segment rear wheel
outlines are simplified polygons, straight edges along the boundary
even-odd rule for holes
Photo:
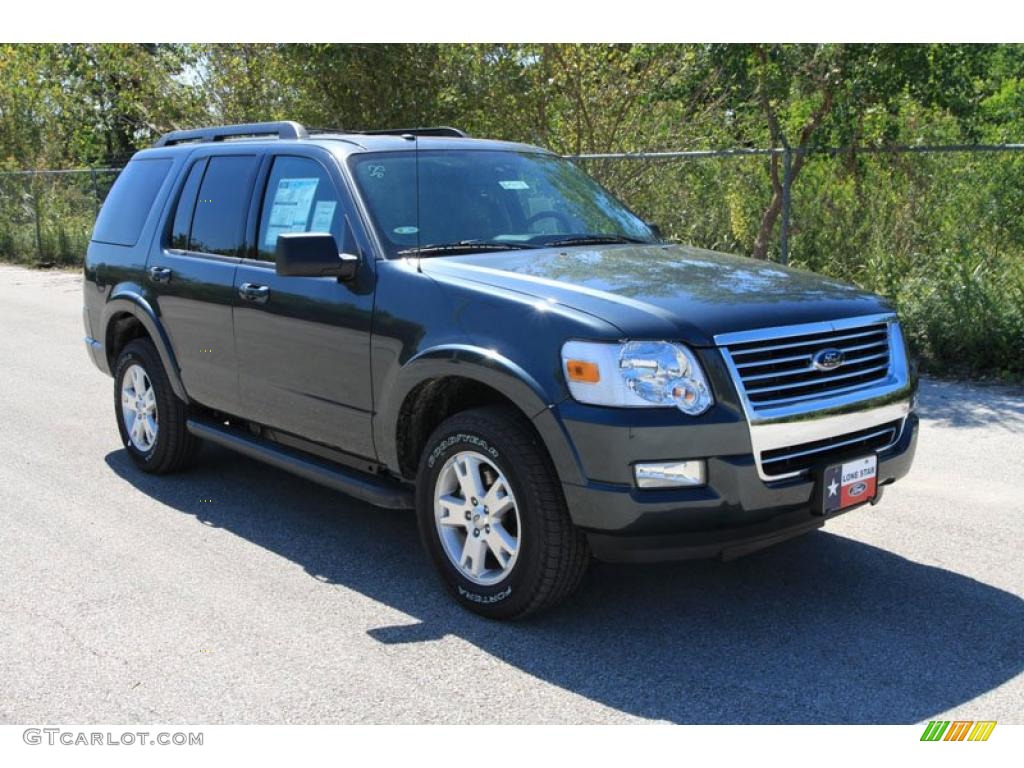
[[[122,442],[134,462],[144,471],[156,474],[169,473],[185,467],[190,463],[199,447],[199,440],[186,430],[187,406],[174,393],[155,347],[149,339],[136,339],[127,344],[119,356],[115,366],[114,389],[114,406]]]
[[[518,618],[556,604],[577,589],[590,559],[585,537],[571,523],[557,478],[546,451],[524,418],[511,409],[490,407],[463,412],[445,421],[431,436],[421,459],[417,484],[417,513],[422,540],[447,587],[462,606],[482,615],[500,619]]]

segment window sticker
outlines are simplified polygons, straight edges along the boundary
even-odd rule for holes
[[[292,178],[280,180],[273,199],[265,241],[265,245],[270,248],[275,247],[278,236],[286,232],[306,232],[306,226],[319,181],[319,178]]]
[[[402,226],[394,228],[393,233],[403,235],[414,234],[418,232],[418,228],[414,226]]]
[[[519,180],[499,180],[498,182],[501,187],[506,190],[525,190],[529,189],[529,185],[525,181]]]
[[[310,228],[311,232],[330,232],[334,214],[337,205],[337,201],[321,201],[316,203]]]

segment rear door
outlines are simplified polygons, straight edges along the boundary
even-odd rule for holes
[[[256,153],[193,156],[174,202],[167,232],[148,262],[146,278],[156,298],[156,310],[167,332],[189,396],[203,405],[232,414],[239,413],[237,366],[232,329],[232,310],[235,295],[234,278],[244,245],[245,225],[254,181],[260,158]]]
[[[237,268],[234,325],[243,415],[259,423],[363,457],[374,457],[371,426],[372,394],[369,365],[374,273],[371,249],[353,208],[352,199],[332,157],[326,151],[313,149],[282,151],[273,154],[257,184],[258,194],[251,213],[255,246]],[[342,251],[361,255],[360,274],[348,283],[329,277],[283,277],[275,273],[274,253],[278,234],[305,231],[331,232]]]

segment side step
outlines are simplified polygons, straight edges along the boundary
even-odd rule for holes
[[[372,475],[341,467],[314,456],[284,447],[238,429],[205,420],[189,419],[186,426],[189,432],[200,438],[215,443],[322,485],[329,487],[376,506],[392,509],[410,509],[414,507],[413,494],[411,490],[395,481],[378,478]]]

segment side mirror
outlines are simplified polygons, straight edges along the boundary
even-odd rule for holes
[[[275,253],[277,275],[284,276],[333,277],[343,281],[351,280],[356,274],[359,263],[359,257],[352,254],[340,253],[334,236],[329,233],[317,232],[295,232],[278,235]]]
[[[645,222],[648,227],[658,240],[664,240],[663,234],[661,228],[657,223],[651,222]]]

